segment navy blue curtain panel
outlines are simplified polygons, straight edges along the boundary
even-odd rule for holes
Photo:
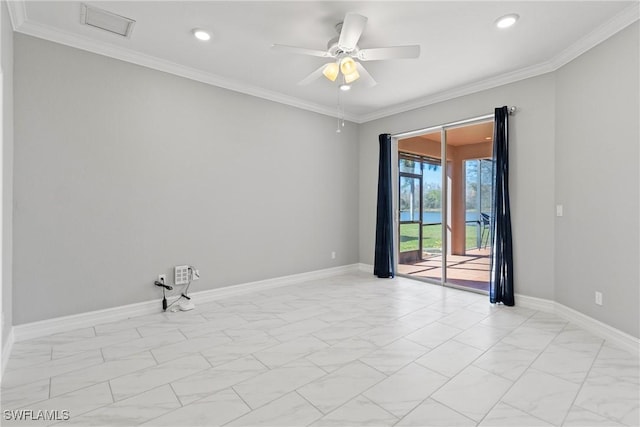
[[[374,269],[374,274],[380,278],[394,278],[393,233],[392,208],[391,173],[391,135],[382,133],[379,137],[380,153],[378,185],[377,212],[376,231]]]
[[[514,306],[514,297],[512,236],[509,193],[509,161],[508,146],[509,140],[508,107],[495,108],[494,139],[493,155],[494,167],[494,178],[493,223],[491,229],[492,254],[491,263],[490,290],[490,303],[502,303],[508,306]]]

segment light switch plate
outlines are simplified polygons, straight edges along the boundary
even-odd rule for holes
[[[601,306],[603,305],[603,296],[601,292],[596,291],[595,294],[595,304]]]

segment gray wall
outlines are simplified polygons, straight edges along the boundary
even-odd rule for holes
[[[14,324],[18,324],[160,298],[161,292],[151,284],[159,273],[171,274],[173,265],[192,264],[199,268],[203,279],[192,286],[192,292],[354,263],[358,261],[358,160],[357,127],[349,122],[341,134],[336,134],[336,119],[237,93],[19,34],[15,35],[15,121]],[[331,250],[338,252],[335,261],[330,258]]]
[[[2,198],[2,316],[4,323],[2,330],[2,341],[3,349],[9,334],[12,324],[12,286],[13,240],[13,149],[14,145],[13,110],[13,33],[6,2],[2,2],[0,6],[1,20],[0,24],[1,36],[1,65],[3,76],[2,101],[2,151]]]
[[[640,301],[639,254],[639,116],[639,31],[637,22],[557,71],[555,175],[556,173],[556,202],[564,205],[564,216],[556,221],[556,255],[555,276],[557,301],[637,337],[640,333],[639,305]],[[594,305],[594,291],[603,291],[603,307]]]
[[[553,164],[554,144],[554,97],[555,85],[553,75],[549,74],[436,104],[416,110],[367,123],[360,126],[360,262],[373,265],[374,252],[378,151],[378,133],[396,133],[433,126],[492,113],[495,107],[504,105],[517,106],[519,112],[510,118],[511,143],[510,148],[510,188],[514,242],[515,284],[517,293],[553,300],[554,242],[554,168]]]

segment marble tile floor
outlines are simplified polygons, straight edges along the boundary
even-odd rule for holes
[[[355,273],[198,304],[191,312],[159,313],[85,328],[14,344],[1,389],[2,425],[163,426],[637,426],[640,422],[639,358],[551,314],[523,308],[490,305],[486,296],[402,278],[380,280],[366,273]],[[37,420],[19,421],[8,419],[29,409]],[[45,414],[59,416],[47,422]]]

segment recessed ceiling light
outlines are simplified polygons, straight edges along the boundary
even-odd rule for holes
[[[343,84],[339,86],[340,90],[345,91],[349,91],[351,88],[352,87],[348,84]]]
[[[519,18],[518,14],[512,13],[514,14],[509,14],[501,17],[496,20],[496,26],[501,29],[508,28],[512,26],[516,23]]]
[[[198,39],[202,41],[206,41],[210,40],[211,36],[210,33],[202,29],[196,28],[192,30],[193,35]]]

